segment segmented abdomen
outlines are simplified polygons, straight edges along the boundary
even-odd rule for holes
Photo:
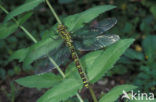
[[[83,83],[86,88],[88,88],[89,84],[88,86],[88,81],[86,76],[83,70],[82,71],[82,67],[80,63],[79,58],[76,51],[75,50],[74,46],[72,44],[72,40],[69,32],[67,31],[65,26],[63,25],[59,25],[58,27],[58,31],[61,35],[61,36],[65,41],[66,45],[68,46],[70,50],[72,55],[72,59],[74,60],[76,67],[77,68],[82,80],[83,80]]]

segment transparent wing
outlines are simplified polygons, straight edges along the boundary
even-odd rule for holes
[[[69,62],[69,59],[70,53],[68,48],[63,44],[60,48],[57,49],[52,51],[47,55],[40,58],[34,63],[36,69],[35,72],[36,74],[40,74],[49,72],[56,68],[56,66],[54,66],[52,62],[49,60],[48,56],[49,56],[55,61],[58,66],[59,66],[67,62],[68,60]]]
[[[35,74],[40,74],[50,72],[56,67],[54,65],[50,63],[50,61],[46,55],[45,57],[43,57],[39,59],[34,63],[34,67],[37,68],[35,70]]]
[[[118,41],[120,38],[118,35],[107,34],[105,35],[100,35],[96,37],[89,37],[84,39],[80,39],[74,40],[74,46],[75,46],[77,50],[84,51],[88,51],[97,50],[110,45]]]
[[[105,19],[101,21],[94,26],[93,27],[93,31],[95,29],[96,30],[100,30],[101,32],[102,33],[107,31],[113,27],[117,22],[117,19],[115,18],[109,18]]]
[[[51,52],[50,53],[49,55],[55,60],[58,65],[62,65],[69,61],[70,52],[68,48],[68,46],[67,48],[65,44],[64,44],[59,48],[61,49],[58,49],[55,53]]]
[[[108,18],[99,22],[95,22],[91,25],[90,26],[86,26],[78,31],[79,32],[75,32],[76,37],[73,37],[73,43],[76,48],[77,49],[83,51],[88,51],[100,49],[106,46],[108,46],[114,43],[120,39],[118,35],[102,35],[103,33],[104,32],[112,28],[117,22],[118,21],[114,18]],[[63,45],[47,54],[58,64],[56,65],[60,65],[65,63],[70,60],[69,59],[70,53],[68,47],[65,46],[65,44],[61,44]],[[39,74],[48,72],[52,71],[55,67],[49,60],[47,56],[44,56],[35,62],[38,64],[35,64],[37,69],[36,72],[37,73]]]
[[[73,38],[85,38],[89,36],[97,36],[102,34],[110,29],[117,23],[117,19],[115,18],[107,18],[103,20],[98,22],[97,21],[93,21],[89,26],[87,25],[79,30],[75,32],[74,33],[73,35],[72,33]]]

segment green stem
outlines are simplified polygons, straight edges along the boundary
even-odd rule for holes
[[[50,9],[52,13],[56,19],[59,24],[63,24],[62,23],[59,18],[51,4],[50,4],[48,0],[46,0],[46,2]],[[92,97],[94,101],[94,102],[98,102],[96,98],[95,94],[91,86],[89,84],[89,90]]]
[[[49,2],[50,1],[46,0],[46,2],[50,9],[52,13],[56,19],[59,24],[63,24],[62,23],[55,11],[52,6]]]
[[[49,55],[48,57],[51,63],[55,64],[54,65],[60,73],[64,79],[65,77],[65,75],[56,63]]]
[[[14,18],[13,19],[18,26],[28,35],[26,36],[29,36],[31,40],[35,43],[37,43],[37,41],[32,35],[29,31],[22,26],[20,26],[18,21]],[[54,65],[57,69],[63,78],[65,78],[65,75],[61,69],[52,58],[53,57],[48,56],[48,57],[52,64],[54,64]],[[0,4],[0,8],[7,14],[10,13],[1,5]],[[78,93],[76,94],[78,98],[80,101],[80,102],[84,102],[80,95]],[[61,24],[61,23],[60,22],[60,24]]]
[[[94,92],[90,84],[89,87],[88,87],[92,97],[94,102],[98,102]]]
[[[1,4],[0,7],[2,10],[3,11],[7,14],[9,13]]]
[[[80,102],[84,102],[80,95],[77,93],[76,94],[76,95]]]
[[[29,34],[31,33],[27,31],[23,26],[19,26],[27,35],[34,43],[37,43],[37,40],[31,35],[33,34]]]

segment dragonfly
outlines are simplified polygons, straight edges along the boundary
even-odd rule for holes
[[[74,61],[85,87],[88,87],[88,83],[87,78],[84,71],[83,72],[82,67],[79,61],[79,56],[78,58],[77,50],[80,51],[91,51],[101,49],[105,47],[113,44],[119,40],[121,38],[117,35],[113,34],[106,34],[106,32],[112,28],[117,22],[117,19],[115,18],[108,18],[99,22],[95,21],[92,22],[92,24],[87,25],[77,31],[75,31],[72,35],[69,31],[68,33],[66,26],[62,25],[58,25],[58,32],[59,32],[61,37],[54,40],[63,40],[61,44],[56,49],[49,52],[48,55],[51,56],[58,65],[61,65],[68,61],[71,54],[73,61]],[[48,72],[52,71],[55,67],[48,59],[49,58],[45,57],[43,58],[39,58],[41,59],[37,60],[41,62],[37,62],[39,67],[38,66],[37,73],[39,73],[39,74]]]

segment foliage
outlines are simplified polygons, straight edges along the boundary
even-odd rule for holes
[[[44,1],[42,0],[32,0],[34,1],[27,2],[24,4],[15,9],[7,15],[7,16],[4,21],[6,22],[16,16],[27,11],[29,11],[33,9],[37,6],[42,2]]]
[[[56,84],[60,81],[61,81],[61,77],[52,73],[45,73],[47,74],[35,75],[29,76],[22,78],[16,80],[17,83],[26,87],[33,88],[48,88]]]
[[[116,70],[112,70],[112,73],[117,74],[117,73],[120,74],[117,69],[119,69],[123,68],[123,66],[128,65],[130,66],[126,68],[131,68],[131,70],[135,70],[130,67],[135,66],[140,73],[136,76],[134,78],[134,84],[138,85],[140,89],[146,92],[151,92],[155,93],[155,88],[154,88],[156,84],[156,80],[155,78],[156,74],[154,73],[156,72],[155,65],[156,67],[155,62],[156,58],[155,55],[156,53],[154,52],[156,49],[154,45],[156,40],[156,36],[154,35],[150,35],[152,36],[147,36],[142,42],[142,48],[143,46],[141,53],[139,50],[139,52],[134,50],[130,48],[128,49],[124,55],[123,57],[122,55],[123,61],[121,58],[120,60],[117,65],[118,65],[118,66]],[[137,61],[137,63],[135,62],[133,61]],[[127,73],[127,71],[124,72]],[[123,74],[123,72],[120,73]],[[124,69],[127,70],[129,69]]]
[[[154,0],[144,0],[140,2],[127,0],[123,1],[116,1],[112,0],[116,6],[110,5],[106,5],[96,6],[95,0],[90,0],[90,3],[86,0],[87,4],[90,9],[82,12],[81,11],[85,8],[80,8],[79,5],[82,5],[85,1],[65,0],[59,0],[58,2],[66,7],[67,11],[63,10],[60,12],[66,12],[62,14],[61,19],[65,25],[67,25],[69,31],[73,33],[81,29],[87,24],[95,19],[99,19],[107,17],[108,15],[117,17],[119,23],[117,25],[114,29],[109,32],[117,34],[122,38],[130,38],[128,39],[122,39],[118,42],[104,49],[96,51],[90,52],[80,58],[82,64],[87,73],[87,75],[91,83],[96,83],[105,76],[122,75],[133,73],[135,73],[129,76],[132,81],[128,82],[134,84],[139,88],[145,92],[155,92],[156,79],[155,78],[156,74],[155,53],[156,49],[155,44],[156,39],[155,32],[156,28],[155,21],[156,15],[155,6],[156,4]],[[56,29],[57,24],[54,19],[51,15],[46,7],[42,7],[43,0],[26,0],[25,2],[17,1],[24,4],[17,6],[10,7],[11,11],[0,24],[0,52],[5,55],[1,55],[0,62],[1,66],[0,71],[0,78],[4,80],[9,76],[20,75],[22,70],[33,68],[30,70],[35,69],[34,66],[30,66],[39,58],[45,55],[49,52],[53,50],[57,50],[60,45],[61,41],[55,42],[58,37]],[[60,75],[56,75],[53,73],[46,73],[39,75],[33,75],[17,79],[16,82],[21,85],[26,87],[33,88],[50,88],[44,95],[39,98],[38,102],[63,101],[68,101],[69,98],[72,97],[72,102],[78,100],[74,98],[72,96],[76,95],[77,91],[82,89],[82,82],[73,62],[71,62],[65,69],[65,74],[66,78],[62,79]],[[122,94],[123,86],[127,92],[131,90],[136,88],[136,86],[130,85],[121,85],[114,88],[106,94],[100,99],[101,102],[108,101],[108,100],[113,102],[118,100],[119,96]],[[29,30],[39,41],[33,45],[26,37],[25,33],[18,29],[19,26],[23,26]],[[14,100],[15,96],[15,92],[11,92],[10,100]],[[55,5],[56,11],[60,11],[60,7],[61,6]],[[133,44],[131,48],[127,48],[135,41],[132,38],[136,39],[135,43]],[[18,18],[16,23],[11,19]],[[70,14],[76,13],[75,12],[81,12],[80,13],[68,16]],[[7,4],[12,5],[12,0]],[[100,3],[104,2],[96,0]],[[0,10],[0,14],[5,15],[1,12]],[[113,10],[116,7],[117,5],[117,9]],[[75,5],[71,4],[75,2]],[[106,0],[107,3],[110,2]],[[105,15],[101,14],[105,13]],[[2,68],[4,67],[8,69]]]
[[[60,85],[58,85],[50,90],[47,91],[39,100],[39,102],[50,101],[59,101],[64,100],[70,96],[72,96],[76,93],[78,89],[82,88],[81,81],[79,82],[78,80],[74,80],[69,77],[69,79],[67,79],[61,82]],[[19,58],[18,56],[16,57],[17,53],[22,52],[22,54],[26,55],[25,58],[22,58],[24,63],[28,63],[29,64],[35,59],[47,54],[47,50],[49,52],[50,50],[55,49],[56,49],[57,46],[59,46],[59,42],[52,42],[54,40],[48,38],[48,39],[41,41],[35,44],[29,48],[24,48],[26,49],[19,50],[13,54],[14,58]],[[101,13],[113,8],[113,6],[109,5],[111,6],[101,6],[93,8],[82,13],[81,14],[77,14],[66,18],[65,21],[66,23],[65,24],[74,31],[74,29],[80,29],[84,23],[91,21],[92,19],[96,17]],[[119,57],[124,51],[124,50],[134,41],[129,39],[125,40],[122,40],[115,45],[109,48],[105,51],[101,53],[101,56],[96,58],[99,63],[98,59],[100,60],[104,58],[102,57],[110,58],[105,60],[106,63],[102,63],[104,64],[100,66],[102,67],[98,67],[100,70],[100,73],[103,68],[106,68],[106,71],[112,67],[112,66],[116,61]],[[20,79],[17,80],[18,83],[25,86],[30,87],[42,88],[46,88],[50,86],[53,86],[54,82],[56,85],[57,81],[55,76],[45,77],[46,73],[44,76],[44,74],[42,75],[37,75],[24,78]],[[6,17],[6,21],[19,13],[15,12],[20,9],[21,9],[20,12],[29,11],[24,8],[26,7],[22,5],[7,15],[9,16]],[[94,80],[92,79],[98,77],[97,79],[92,82],[96,82],[97,80],[98,79],[104,75],[99,73],[95,74],[95,73],[90,74],[91,71],[95,71],[92,69],[92,70],[88,70],[88,76],[90,80]],[[72,21],[70,22],[69,20],[75,20],[73,19],[77,20],[76,24],[72,23]],[[52,84],[52,80],[50,84],[47,79],[47,78],[51,80],[54,79]],[[112,56],[110,52],[110,51],[114,51],[114,55]],[[65,85],[67,91],[62,91],[64,88]],[[116,50],[120,52],[117,55],[116,52],[115,54]],[[44,85],[38,83],[42,82],[44,82]],[[67,22],[69,22],[73,25],[71,27],[70,24]],[[77,17],[77,16],[79,15],[80,16],[78,20]],[[70,85],[71,81],[72,83],[72,88]],[[46,81],[46,86],[44,86]],[[45,53],[46,54],[41,54],[41,53]],[[96,63],[98,62],[94,62],[92,63]],[[88,15],[91,14],[92,12],[92,15]],[[50,45],[55,44],[52,46]],[[90,17],[90,19],[87,18]],[[51,44],[50,44],[51,42],[53,43]],[[86,58],[89,59],[89,57]],[[69,88],[66,87],[69,86]],[[111,56],[113,57],[108,57]],[[86,64],[88,63],[87,61]],[[108,67],[103,67],[106,66]],[[72,67],[71,70],[73,69]],[[74,70],[76,69],[75,67]],[[56,95],[53,94],[55,93]],[[81,88],[80,86],[81,84]]]
[[[128,91],[138,88],[136,86],[128,85],[122,85],[118,86],[114,88],[108,93],[101,98],[99,102],[114,102],[122,93],[123,89],[127,91]]]

